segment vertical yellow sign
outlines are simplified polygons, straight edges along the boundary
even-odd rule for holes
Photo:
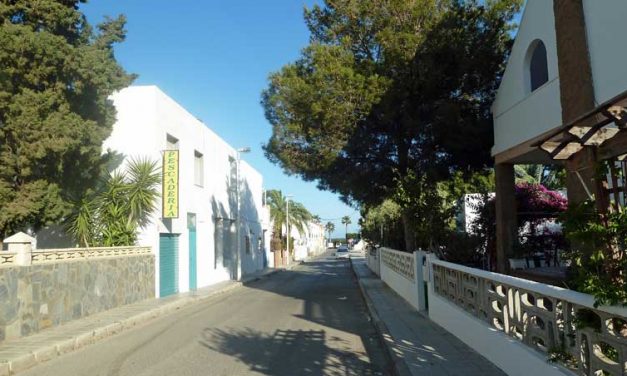
[[[163,161],[162,196],[163,200],[162,207],[162,218],[179,218],[179,152],[178,150],[164,150]]]

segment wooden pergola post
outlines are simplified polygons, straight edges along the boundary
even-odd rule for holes
[[[569,123],[583,114],[595,108],[595,97],[587,37],[584,9],[582,0],[554,0],[554,6],[558,62],[558,67],[560,78],[560,95],[562,110],[562,119],[564,123]],[[607,196],[602,183],[595,175],[597,156],[593,147],[585,147],[566,163],[568,200],[570,204],[581,203],[594,195],[599,208],[608,208]]]
[[[496,257],[497,261],[496,270],[500,273],[506,273],[508,269],[508,260],[513,254],[513,250],[517,235],[518,230],[517,225],[517,215],[515,195],[515,180],[514,165],[504,163],[495,165],[496,191]]]

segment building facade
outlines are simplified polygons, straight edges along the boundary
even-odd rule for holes
[[[612,159],[627,152],[627,132],[619,132],[625,128],[627,97],[627,72],[623,62],[627,56],[627,44],[622,36],[627,32],[624,16],[627,12],[627,3],[623,0],[527,0],[520,25],[502,81],[492,108],[495,140],[492,151],[496,169],[497,267],[500,272],[506,271],[507,258],[511,256],[516,236],[516,205],[514,197],[514,164],[559,164],[566,167],[568,200],[573,203],[581,202],[594,195],[599,206],[607,206],[605,197],[608,193],[602,181],[595,178],[595,161]]]
[[[178,150],[178,214],[176,218],[164,218],[161,203],[157,212],[153,213],[150,225],[140,230],[139,245],[151,246],[156,255],[156,296],[163,296],[192,290],[230,279],[239,279],[242,275],[260,270],[269,265],[268,223],[262,201],[263,181],[261,174],[240,158],[238,151],[223,140],[209,128],[155,86],[133,86],[125,89],[111,96],[117,111],[117,120],[111,135],[102,148],[115,153],[115,158],[121,166],[131,158],[147,157],[161,162],[164,150]]]
[[[294,258],[298,261],[304,260],[308,257],[318,255],[325,251],[325,232],[323,224],[313,221],[308,221],[302,233],[301,233],[295,228],[290,226],[291,228],[291,235],[294,240]]]

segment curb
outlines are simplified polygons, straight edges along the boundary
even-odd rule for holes
[[[48,344],[42,343],[41,347],[25,352],[15,352],[15,356],[11,359],[0,359],[0,376],[10,376],[26,370],[44,362],[94,344],[102,340],[124,332],[137,326],[147,324],[157,319],[168,315],[185,307],[222,295],[256,281],[272,276],[282,271],[278,269],[243,281],[239,281],[204,295],[188,295],[176,300],[136,314],[131,316],[73,336],[69,338],[59,339],[56,343]]]
[[[403,359],[396,356],[393,348],[388,343],[390,338],[392,338],[389,330],[384,322],[380,318],[375,307],[362,282],[355,270],[352,259],[349,258],[351,269],[358,283],[361,294],[364,300],[373,324],[377,332],[379,339],[385,350],[385,353],[388,359],[388,362],[392,364],[392,369],[395,376],[413,376]]]

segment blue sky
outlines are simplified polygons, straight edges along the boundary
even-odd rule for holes
[[[336,224],[336,236],[344,236],[344,227],[338,218],[350,214],[353,223],[348,231],[356,231],[359,212],[341,202],[336,195],[318,190],[315,183],[288,176],[264,157],[261,145],[269,139],[271,128],[264,116],[260,101],[260,93],[266,87],[268,74],[297,58],[301,49],[307,45],[309,36],[302,17],[304,7],[313,5],[314,0],[199,0],[132,0],[120,1],[92,0],[81,7],[91,24],[96,24],[106,16],[127,15],[127,41],[116,47],[116,57],[126,70],[140,76],[134,83],[156,85],[235,147],[251,146],[252,152],[243,157],[263,174],[266,188],[275,188],[292,195],[314,213]]]

